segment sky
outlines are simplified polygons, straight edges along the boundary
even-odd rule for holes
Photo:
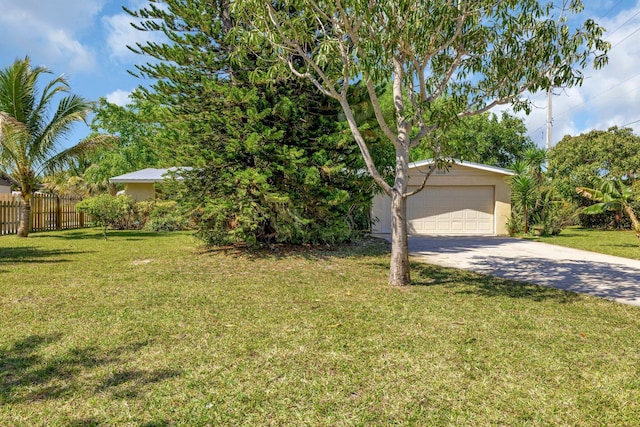
[[[153,82],[132,76],[128,71],[135,70],[135,65],[147,63],[148,58],[131,52],[127,47],[148,39],[150,35],[131,28],[132,18],[122,10],[123,6],[137,11],[147,0],[0,0],[0,67],[5,68],[19,58],[30,57],[33,65],[44,65],[56,75],[65,74],[70,84],[72,92],[90,100],[96,100],[101,97],[120,105],[126,104],[130,93],[139,85],[147,86]],[[584,82],[581,87],[554,90],[552,104],[553,119],[552,138],[553,145],[565,135],[577,135],[594,129],[605,130],[611,126],[630,127],[640,135],[640,0],[585,0],[585,10],[574,19],[576,23],[591,17],[608,30],[605,37],[612,45],[607,66],[600,70],[586,69]],[[546,142],[547,102],[546,92],[532,95],[536,107],[529,116],[522,115],[531,138],[542,148]],[[89,133],[89,128],[80,122],[63,145],[68,146],[78,142]]]

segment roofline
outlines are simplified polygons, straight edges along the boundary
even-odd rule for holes
[[[510,176],[516,175],[514,171],[507,169],[478,163],[451,158],[452,159],[445,159],[455,164],[459,164],[459,165],[495,173]],[[433,163],[433,159],[428,159],[416,162],[413,162],[408,165],[409,169],[413,169],[434,164]]]
[[[150,179],[125,179],[127,178],[120,179],[116,177],[117,178],[111,178],[110,177],[109,182],[114,183],[154,183],[159,182],[162,180]]]
[[[178,172],[181,170],[191,170],[191,167],[171,167],[169,168],[147,168],[125,174],[111,178],[109,178],[109,182],[114,183],[152,183],[161,182],[169,178],[170,178],[169,173],[172,172]],[[129,178],[126,176],[150,169],[158,171],[166,170],[161,176],[161,178]],[[172,178],[178,181],[182,181],[183,177],[178,174]]]

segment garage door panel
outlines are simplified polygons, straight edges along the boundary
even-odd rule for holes
[[[493,186],[448,186],[446,187],[428,187],[420,193],[408,199],[408,229],[410,233],[417,234],[494,234],[494,190]]]

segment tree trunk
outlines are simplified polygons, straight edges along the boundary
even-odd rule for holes
[[[22,195],[22,202],[20,210],[20,218],[18,231],[16,236],[23,237],[28,237],[31,227],[31,214],[30,195]]]
[[[640,239],[640,222],[635,214],[633,210],[630,205],[625,205],[624,208],[630,218],[631,221],[635,232],[638,238]]]
[[[393,286],[404,286],[410,284],[410,269],[408,253],[408,240],[406,216],[407,206],[407,200],[400,191],[394,188],[391,199],[391,220],[392,224],[391,245],[391,254],[389,280],[389,284]]]
[[[407,219],[407,200],[406,193],[409,181],[408,169],[409,157],[409,152],[407,140],[409,127],[400,125],[400,139],[402,143],[396,148],[396,173],[394,185],[391,194],[391,219],[392,227],[391,244],[392,242],[389,280],[389,284],[393,286],[404,286],[410,284],[410,270],[408,248]]]

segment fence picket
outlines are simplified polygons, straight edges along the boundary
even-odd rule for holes
[[[85,220],[84,213],[79,213],[75,211],[75,205],[83,198],[71,196],[63,196],[41,193],[34,193],[31,200],[31,231],[44,231],[80,228],[85,227]],[[18,198],[12,195],[0,194],[0,235],[13,234],[17,233],[19,223],[21,202]]]

